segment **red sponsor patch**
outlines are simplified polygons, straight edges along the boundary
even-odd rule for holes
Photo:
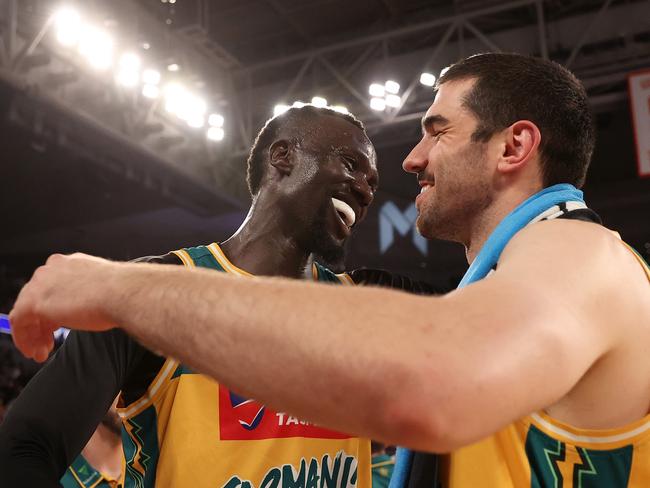
[[[256,440],[278,438],[289,438],[296,437],[334,439],[347,439],[351,436],[319,427],[297,419],[286,414],[274,412],[258,402],[236,395],[223,386],[219,384],[219,408],[220,440]]]

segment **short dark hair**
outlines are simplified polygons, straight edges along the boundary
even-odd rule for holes
[[[257,135],[248,157],[247,164],[247,182],[250,193],[254,196],[258,193],[265,171],[268,148],[282,133],[289,134],[289,137],[297,141],[302,140],[307,134],[313,134],[313,126],[321,116],[326,115],[342,118],[360,129],[365,133],[365,129],[361,121],[351,114],[346,112],[340,112],[327,107],[319,107],[309,104],[299,107],[293,106],[283,113],[268,120]]]
[[[473,141],[487,141],[496,132],[504,129],[518,120],[530,120],[538,126],[542,135],[540,147],[542,176],[544,187],[560,183],[570,183],[580,188],[584,183],[595,144],[595,131],[592,116],[588,106],[586,91],[580,81],[566,68],[552,61],[525,55],[504,53],[476,54],[450,66],[439,79],[437,86],[455,80],[476,79],[476,83],[462,102],[478,119],[478,126],[472,137]]]

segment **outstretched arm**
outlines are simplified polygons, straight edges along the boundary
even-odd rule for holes
[[[60,323],[74,327],[102,329],[118,324],[155,350],[177,358],[243,394],[323,425],[422,450],[446,451],[482,438],[517,418],[553,403],[566,394],[614,341],[599,304],[617,294],[614,277],[603,272],[617,246],[604,230],[590,224],[570,222],[531,225],[507,247],[497,272],[481,282],[440,298],[414,296],[391,290],[357,287],[353,289],[275,279],[244,279],[200,270],[190,272],[171,267],[111,263],[88,257],[54,257],[22,292],[11,318],[19,328],[15,338],[24,351],[33,353],[39,338]]]
[[[123,331],[117,329],[97,334],[73,331],[62,347],[44,368],[34,377],[12,405],[0,429],[0,486],[59,487],[59,480],[66,469],[80,452],[107,411],[120,388],[121,380],[125,373],[123,367],[128,343],[135,344]]]

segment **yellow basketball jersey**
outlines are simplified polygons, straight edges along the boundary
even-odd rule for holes
[[[370,442],[308,423],[285,413],[272,411],[254,400],[238,396],[207,376],[195,373],[173,359],[168,358],[143,397],[119,410],[125,429],[123,440],[126,462],[125,487],[216,488],[275,488],[292,487],[335,488],[352,486],[370,488]],[[216,243],[174,252],[187,267],[201,266],[243,276],[249,274],[230,263]],[[349,283],[347,275],[336,275],[321,266],[313,265],[312,271],[315,280]],[[242,357],[241,367],[246,368],[246,358]]]
[[[516,422],[490,437],[442,457],[441,472],[444,487],[458,488],[650,488],[650,415],[622,428],[607,430],[590,430],[576,428],[558,421],[543,413],[537,413]],[[650,270],[641,257],[634,253],[644,268],[650,281]]]

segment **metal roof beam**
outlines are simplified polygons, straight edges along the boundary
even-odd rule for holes
[[[376,34],[364,36],[358,38],[304,51],[294,54],[259,63],[243,69],[246,72],[256,71],[260,69],[280,65],[313,56],[334,52],[351,47],[392,38],[399,37],[411,34],[434,27],[447,25],[474,18],[536,4],[537,0],[512,0],[501,4],[463,13],[416,24]]]

